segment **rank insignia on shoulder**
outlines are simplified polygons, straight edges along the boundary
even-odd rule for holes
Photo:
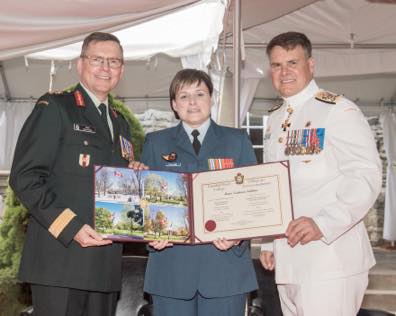
[[[74,92],[74,96],[76,104],[79,107],[85,107],[85,102],[82,94],[79,90],[75,90]]]
[[[49,94],[54,95],[60,95],[65,93],[65,91],[59,90],[61,91],[57,90],[55,91],[50,91]]]
[[[277,104],[272,107],[268,110],[269,113],[273,112],[279,109],[283,104],[285,103],[281,102]]]
[[[171,162],[175,161],[177,158],[177,153],[173,152],[172,152],[168,154],[163,154],[161,157],[166,161]]]
[[[39,100],[37,103],[37,105],[41,105],[48,106],[49,104],[50,103],[46,100]]]
[[[336,104],[339,100],[341,96],[327,91],[321,90],[315,95],[315,99],[329,104]]]

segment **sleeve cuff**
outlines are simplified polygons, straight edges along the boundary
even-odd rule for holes
[[[59,241],[66,247],[70,244],[75,236],[82,227],[84,225],[77,216],[73,216],[67,224],[63,228],[59,233],[57,237],[54,235],[55,238]]]

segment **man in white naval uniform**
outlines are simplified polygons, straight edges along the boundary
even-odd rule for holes
[[[283,104],[272,109],[265,134],[265,161],[289,160],[290,164],[294,215],[294,219],[287,228],[285,238],[276,239],[273,243],[263,243],[260,258],[264,268],[271,270],[275,268],[276,278],[284,316],[296,315],[301,316],[355,316],[359,310],[368,281],[368,270],[376,263],[363,221],[363,218],[375,201],[380,191],[381,181],[381,163],[369,125],[357,106],[346,98],[319,89],[313,78],[314,61],[311,55],[311,43],[305,35],[297,32],[287,32],[274,37],[267,47],[273,84],[284,100]]]

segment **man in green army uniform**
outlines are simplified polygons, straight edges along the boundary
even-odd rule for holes
[[[132,150],[129,127],[123,116],[115,110],[109,102],[108,94],[118,84],[124,69],[122,48],[118,39],[111,34],[97,32],[88,36],[84,41],[80,57],[77,62],[77,66],[80,82],[73,91],[56,94],[47,93],[38,100],[33,111],[25,123],[18,140],[10,176],[10,185],[29,212],[29,221],[19,274],[20,280],[31,284],[33,303],[35,316],[77,316],[82,315],[87,316],[114,315],[121,283],[121,262],[122,246],[102,238],[93,228],[94,165],[103,164],[107,165],[128,166],[128,158],[132,158]]]

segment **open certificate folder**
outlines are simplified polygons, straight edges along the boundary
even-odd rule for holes
[[[193,244],[210,242],[221,237],[232,240],[283,235],[293,216],[289,170],[288,161],[279,161],[253,166],[195,173],[181,173],[151,170],[137,170],[104,166],[95,166],[95,229],[107,238],[117,241],[134,242],[145,242],[165,239],[175,243]]]

